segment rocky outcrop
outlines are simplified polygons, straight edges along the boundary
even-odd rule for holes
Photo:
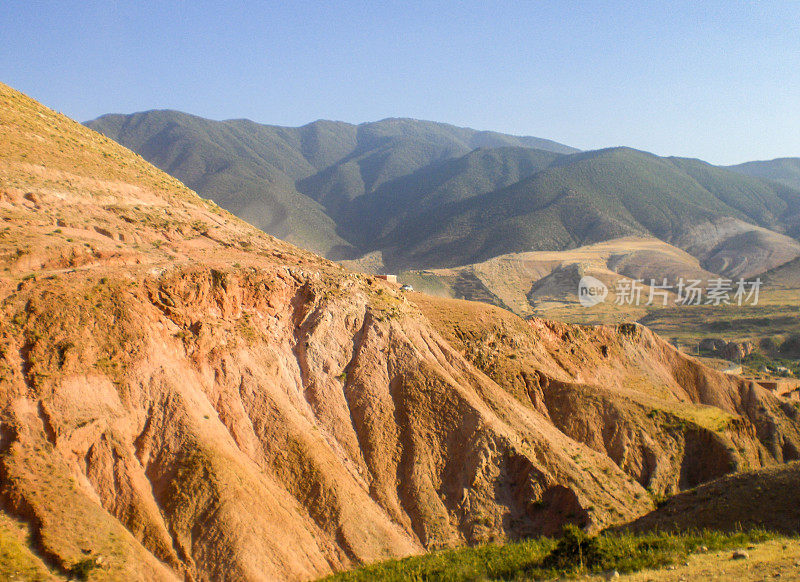
[[[630,518],[650,505],[608,460],[597,457],[584,466],[572,457],[590,454],[475,370],[390,289],[379,289],[377,306],[357,278],[345,277],[336,285],[285,269],[244,274],[205,269],[175,272],[135,283],[47,284],[9,298],[10,319],[22,325],[4,329],[3,425],[9,433],[2,457],[7,510],[42,524],[42,536],[57,539],[50,551],[68,567],[70,544],[84,544],[91,556],[118,554],[97,525],[100,515],[128,546],[148,552],[154,569],[162,562],[189,579],[220,578],[222,571],[244,579],[307,578],[357,562],[419,552],[428,548],[553,532],[567,519],[598,528],[612,519],[605,511],[588,511],[589,507],[615,507]],[[73,506],[93,507],[70,517],[83,537],[73,541],[72,530],[53,524],[67,494]],[[620,474],[614,487],[596,487],[602,471]],[[53,481],[44,492],[35,484]],[[142,577],[158,579],[143,568]]]
[[[776,447],[776,442],[800,442],[797,408],[782,402],[755,383],[710,369],[679,351],[646,328],[633,324],[614,326],[575,326],[539,319],[524,322],[502,310],[485,306],[416,296],[419,305],[452,344],[458,346],[468,359],[521,400],[548,417],[562,432],[610,458],[657,497],[690,487],[728,472],[794,458],[790,447],[785,454]],[[467,312],[462,317],[452,316],[460,311]]]
[[[738,361],[754,352],[755,348],[754,344],[749,341],[745,341],[737,342],[733,341],[727,342],[725,340],[716,338],[705,338],[699,342],[698,348],[701,354],[725,359],[734,361]]]

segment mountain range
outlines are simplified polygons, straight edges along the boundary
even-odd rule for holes
[[[729,166],[729,169],[748,175],[780,182],[793,188],[800,189],[800,158],[779,158],[774,160],[764,161],[755,161],[733,166]]]
[[[143,157],[255,226],[336,260],[357,260],[356,267],[372,271],[464,267],[498,257],[541,251],[564,251],[604,242],[652,238],[688,256],[684,275],[701,270],[711,276],[753,277],[800,257],[800,159],[786,159],[722,167],[694,159],[663,157],[624,147],[583,152],[554,141],[489,132],[412,119],[391,119],[358,125],[322,120],[297,128],[263,125],[245,120],[213,121],[173,111],[158,110],[130,115],[105,115],[86,124],[139,153]],[[640,253],[628,270],[657,275],[661,262],[651,263]],[[534,279],[517,292],[529,293]]]
[[[220,205],[263,230],[334,258],[353,258],[361,252],[353,242],[365,237],[358,226],[344,227],[342,223],[352,201],[374,193],[394,180],[466,154],[477,148],[510,146],[545,149],[563,153],[576,150],[547,140],[471,130],[444,124],[406,119],[391,119],[358,125],[320,120],[298,128],[263,125],[246,120],[213,121],[173,111],[151,111],[132,115],[107,115],[88,123],[90,127],[129,147],[157,166],[213,199]]]

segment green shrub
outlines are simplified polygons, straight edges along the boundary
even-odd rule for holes
[[[86,558],[74,564],[68,571],[69,574],[76,579],[84,581],[88,579],[90,572],[98,566],[92,558]]]
[[[542,562],[542,567],[565,571],[591,569],[609,561],[606,551],[596,537],[588,535],[576,525],[568,524],[563,527],[561,539],[553,550]]]

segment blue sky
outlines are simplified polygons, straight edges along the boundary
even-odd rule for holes
[[[718,164],[800,155],[800,2],[676,1],[376,2],[95,2],[3,0],[0,4],[0,80],[81,121],[106,113],[172,108],[216,119],[245,117],[264,123],[299,125],[321,118],[358,122],[398,116],[437,120],[479,128],[551,138],[583,149],[627,145],[660,154],[699,157]]]

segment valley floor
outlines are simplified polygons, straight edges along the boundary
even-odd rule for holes
[[[622,576],[618,579],[633,582],[692,582],[696,581],[711,582],[751,582],[771,580],[792,581],[800,581],[800,540],[772,540],[751,546],[745,550],[749,555],[747,559],[734,560],[731,550],[690,555],[687,561],[673,569],[647,570]],[[590,580],[605,580],[607,576],[591,576]]]

